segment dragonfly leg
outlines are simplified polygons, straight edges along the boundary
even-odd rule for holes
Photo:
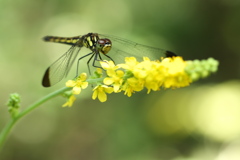
[[[103,68],[95,65],[95,61],[102,61],[106,63],[108,63],[102,59],[101,54],[97,53],[99,54],[96,54],[94,58],[93,65],[94,67],[103,69],[104,70]],[[112,60],[114,64],[115,64],[114,60],[109,56],[105,54],[103,55],[105,56],[111,60],[111,62]],[[98,58],[99,56],[99,60]]]
[[[89,64],[95,54],[92,54],[92,55],[87,62],[88,69],[90,76],[91,74],[91,73],[90,69]]]
[[[97,59],[99,61],[103,61],[101,55],[102,54],[98,54],[99,60]]]
[[[83,56],[78,59],[77,66],[76,77],[78,77],[78,73],[79,65],[80,60],[88,56],[92,55],[88,61],[87,63],[88,67],[88,70],[89,68],[89,62],[92,58],[94,55],[94,53],[92,52]],[[91,70],[89,70],[89,71],[90,71]]]
[[[98,57],[97,58],[97,54],[94,59],[93,66],[97,68],[102,68],[100,69],[106,70],[101,67],[95,65],[95,61],[101,61],[107,63],[107,62],[102,59],[101,54],[98,53]],[[111,57],[104,54],[104,55],[114,62],[114,65],[115,63]],[[99,56],[99,60],[98,58]]]
[[[93,67],[100,68],[102,69],[102,67],[95,65],[95,62],[98,61],[103,61],[99,53],[97,51],[96,53],[93,61],[93,65],[92,63]],[[99,56],[99,60],[98,58]]]
[[[116,65],[113,59],[109,56],[105,54],[103,55],[105,56],[111,60],[111,62],[112,60],[115,65]]]

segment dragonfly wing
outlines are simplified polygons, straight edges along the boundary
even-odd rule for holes
[[[74,45],[76,46],[73,46],[64,54],[57,60],[51,65],[49,66],[45,72],[44,76],[42,80],[42,85],[45,87],[49,87],[55,84],[61,80],[67,75],[81,48],[81,47]]]
[[[144,57],[148,57],[152,60],[159,60],[161,56],[162,57],[169,57],[176,56],[175,54],[171,52],[160,48],[152,47],[145,45],[140,44],[132,41],[115,36],[109,35],[100,35],[102,39],[102,37],[110,39],[112,42],[112,48],[108,54],[108,56],[112,57],[116,63],[123,63],[124,61],[124,57],[126,57],[133,56],[137,58],[137,60],[142,61],[143,56]]]

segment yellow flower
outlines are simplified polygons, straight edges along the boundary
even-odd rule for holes
[[[96,100],[94,99],[98,98],[100,102],[105,102],[107,100],[107,96],[106,93],[111,93],[113,92],[113,88],[111,87],[109,87],[105,85],[100,85],[96,86],[93,90],[94,91],[92,97],[92,99]]]
[[[186,63],[181,57],[175,57],[171,58],[167,58],[162,61],[162,65],[167,68],[167,73],[166,71],[165,79],[163,85],[166,88],[176,88],[188,86],[191,82],[191,78],[189,76],[185,71]]]
[[[86,73],[82,73],[74,82],[74,80],[70,80],[66,82],[66,86],[69,87],[73,87],[72,92],[74,94],[80,94],[82,89],[83,89],[87,88],[88,84],[88,82],[86,82],[87,76],[87,75]]]
[[[77,98],[73,95],[71,95],[68,99],[68,100],[64,105],[63,103],[62,107],[67,107],[65,106],[71,107],[76,99]]]
[[[115,92],[119,92],[121,84],[122,84],[123,80],[124,72],[121,70],[116,70],[120,67],[114,65],[113,61],[101,61],[100,63],[103,68],[104,69],[105,69],[108,76],[109,77],[106,77],[103,81],[104,84],[109,85],[113,85],[114,91]]]
[[[108,76],[110,77],[106,77],[103,82],[105,83],[103,84],[109,85],[113,85],[114,91],[114,92],[118,92],[120,88],[121,84],[122,86],[124,73],[122,70],[118,70],[113,72],[108,72]]]
[[[120,67],[116,66],[115,65],[113,61],[100,61],[100,63],[103,69],[105,69],[108,76],[113,75],[114,75],[115,71],[116,70]]]
[[[125,92],[124,94],[128,96],[129,97],[133,96],[132,95],[132,93],[134,93],[136,91],[140,91],[142,90],[144,86],[143,87],[144,82],[143,81],[138,79],[134,77],[130,78],[129,77],[122,87],[122,90],[126,91]]]
[[[116,67],[113,61],[100,61],[100,63],[103,69],[108,70],[115,70],[119,68],[117,65]]]
[[[125,60],[125,61],[127,63],[123,64],[116,65],[127,70],[133,70],[138,63],[139,63],[135,57],[126,57]]]

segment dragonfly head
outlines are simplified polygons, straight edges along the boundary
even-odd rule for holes
[[[97,48],[101,53],[106,54],[111,50],[112,44],[110,40],[108,39],[99,39],[97,42]]]

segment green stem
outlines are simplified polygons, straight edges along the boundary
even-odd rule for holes
[[[97,78],[93,79],[88,79],[87,82],[91,84],[97,83],[98,82],[102,82],[104,78]]]
[[[0,150],[1,150],[4,143],[8,135],[16,122],[21,118],[27,114],[31,111],[39,106],[50,99],[52,99],[52,98],[61,94],[66,91],[71,89],[72,88],[65,87],[63,88],[62,88],[47,95],[34,103],[21,112],[15,117],[7,124],[6,125],[3,129],[0,134]]]

